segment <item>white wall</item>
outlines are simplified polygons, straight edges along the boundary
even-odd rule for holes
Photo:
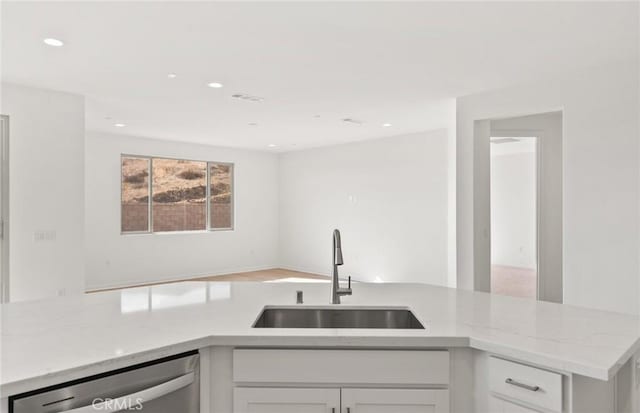
[[[10,116],[10,300],[16,301],[82,292],[84,288],[84,110],[84,98],[76,95],[4,83],[2,89],[2,113]],[[44,241],[35,233],[45,234]]]
[[[280,264],[286,268],[328,274],[331,270],[331,253],[332,231],[335,227],[341,230],[345,265],[341,269],[341,275],[352,275],[354,279],[369,281],[422,282],[447,286],[448,192],[448,137],[446,129],[434,131],[282,154],[280,158],[279,184],[280,188]]]
[[[475,121],[479,120],[563,110],[564,124],[563,224],[564,228],[564,303],[636,314],[640,311],[639,302],[640,283],[639,243],[640,224],[639,143],[639,65],[636,59],[628,62],[613,62],[608,65],[513,87],[459,98],[457,108],[457,204],[458,286],[471,290],[488,269],[474,268],[474,261],[481,254],[489,254],[488,237],[473,237],[484,228],[474,228],[476,221],[487,222],[488,191],[474,191],[474,183],[482,180],[474,170],[474,155],[478,141],[474,140]]]
[[[526,152],[498,154],[494,152],[497,145],[492,143],[491,164],[491,264],[500,265],[536,269],[536,242],[537,238],[536,229],[536,163],[535,142],[529,142],[533,150]],[[521,143],[506,143],[499,146],[512,145],[517,145]]]
[[[107,134],[87,133],[86,148],[86,256],[87,288],[92,289],[187,278],[199,275],[208,275],[277,267],[278,197],[277,155],[269,153]],[[130,235],[120,235],[120,157],[121,153],[229,162],[235,163],[235,231]]]

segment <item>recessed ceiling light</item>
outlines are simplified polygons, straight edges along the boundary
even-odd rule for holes
[[[166,76],[170,79],[173,79],[177,77],[178,76],[174,73],[170,73]]]
[[[384,127],[389,127],[393,125],[390,123],[385,123],[381,125]]]
[[[114,126],[120,128],[122,128],[126,126],[126,124],[122,123],[115,123]]]
[[[268,147],[273,148],[277,147],[277,145],[272,143],[273,144],[268,144]]]
[[[64,42],[58,39],[52,38],[46,38],[42,41],[46,44],[50,46],[56,47],[60,47],[64,45]]]
[[[212,88],[222,88],[223,86],[223,84],[216,82],[211,82],[207,84],[207,85]]]

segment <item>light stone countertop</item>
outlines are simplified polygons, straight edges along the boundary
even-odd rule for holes
[[[427,329],[421,330],[308,329],[254,329],[250,327],[265,305],[295,305],[295,290],[304,290],[305,306],[329,306],[329,284],[224,282],[186,282],[35,301],[1,305],[1,338],[0,393],[3,397],[169,355],[213,345],[238,346],[319,346],[403,348],[470,347],[561,371],[607,380],[640,348],[640,318],[570,306],[420,284],[353,284],[354,296],[343,297],[341,306],[398,306],[410,308]]]

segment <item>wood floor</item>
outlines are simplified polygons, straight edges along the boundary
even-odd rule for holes
[[[329,280],[330,277],[309,273],[276,268],[265,270],[255,271],[222,275],[218,275],[191,279],[188,281],[248,281],[261,282],[283,280],[291,278],[294,279],[325,280]]]
[[[258,282],[299,281],[320,282],[330,280],[330,277],[316,274],[276,268],[264,270],[199,277],[185,280],[164,282],[143,284],[123,288],[131,288],[188,281],[227,282],[233,281]],[[537,286],[536,271],[531,269],[494,265],[492,269],[491,277],[492,293],[506,295],[522,297],[535,298]],[[112,289],[96,290],[91,292],[114,290],[122,288],[114,288]]]
[[[493,265],[491,271],[491,292],[496,294],[530,298],[537,298],[537,275],[534,269],[523,268],[497,265]]]
[[[92,293],[104,291],[121,290],[121,289],[143,287],[181,282],[199,281],[214,282],[228,282],[232,281],[261,282],[294,281],[301,282],[307,280],[311,282],[326,281],[330,280],[330,277],[316,274],[276,268],[264,270],[208,276],[172,281],[168,281],[152,283],[148,283],[131,286],[116,288],[112,288],[88,291],[88,293]]]

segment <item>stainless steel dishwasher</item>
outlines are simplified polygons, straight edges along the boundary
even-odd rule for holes
[[[65,413],[130,412],[137,411],[145,413],[200,413],[199,404],[199,383],[200,379],[199,356],[196,352],[190,352],[105,373],[18,395],[9,398],[9,413]]]

